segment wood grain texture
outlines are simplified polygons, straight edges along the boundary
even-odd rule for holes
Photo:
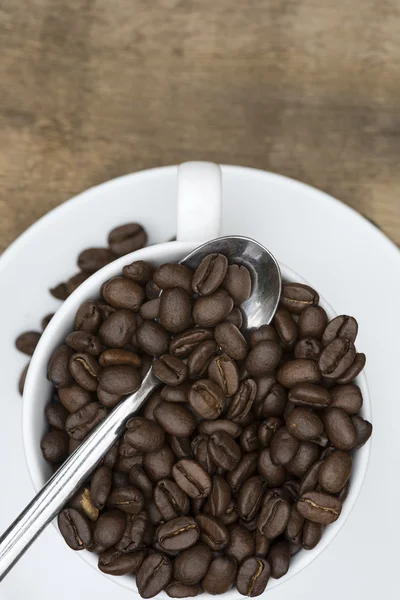
[[[0,0],[0,251],[37,218],[76,193],[115,176],[153,166],[202,159],[251,166],[283,173],[333,194],[376,222],[395,242],[400,243],[400,66],[400,0],[355,0],[341,3],[334,0],[247,0],[243,2],[199,0]]]

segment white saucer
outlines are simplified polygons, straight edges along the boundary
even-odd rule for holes
[[[280,260],[305,277],[326,297],[338,313],[355,314],[360,324],[358,348],[367,354],[367,374],[372,399],[374,431],[371,460],[365,484],[357,504],[342,531],[323,554],[307,569],[271,593],[275,600],[338,599],[374,599],[379,595],[387,600],[398,598],[397,558],[400,521],[397,516],[400,499],[400,436],[394,432],[395,424],[400,422],[400,407],[398,383],[400,326],[399,313],[400,283],[400,252],[379,230],[346,206],[319,191],[284,177],[255,170],[228,166],[223,168],[224,187],[223,234],[242,234],[256,238],[270,249]],[[120,178],[89,190],[50,213],[27,231],[0,257],[0,363],[2,416],[0,423],[1,489],[0,530],[4,530],[33,494],[23,455],[21,432],[21,401],[17,389],[18,376],[28,360],[14,349],[14,339],[23,329],[39,329],[41,317],[57,308],[58,304],[46,290],[76,271],[74,257],[85,247],[104,244],[107,232],[116,225],[133,220],[141,222],[150,233],[150,243],[165,241],[173,236],[175,219],[176,167],[167,167]],[[50,600],[56,595],[61,600],[92,598],[99,600],[129,600],[133,594],[91,569],[74,555],[53,528],[49,527],[1,584],[0,599]]]

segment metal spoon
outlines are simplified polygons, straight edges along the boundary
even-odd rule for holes
[[[122,433],[126,422],[141,406],[160,383],[151,368],[145,377],[139,390],[123,400],[74,452],[48,481],[30,503],[0,538],[0,581],[7,573],[43,529],[50,522],[96,467],[109,449]],[[270,252],[254,240],[239,236],[229,236],[216,239],[201,245],[180,262],[194,270],[208,253],[222,253],[232,262],[244,265],[250,270],[252,278],[252,294],[249,300],[242,305],[246,329],[253,329],[271,321],[275,313],[281,293],[281,279],[280,270],[277,262]]]

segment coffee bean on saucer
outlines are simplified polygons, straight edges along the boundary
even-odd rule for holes
[[[41,333],[34,331],[26,331],[18,336],[15,343],[18,350],[30,356],[32,355],[40,339]]]
[[[108,240],[109,247],[114,254],[121,256],[142,248],[147,243],[147,235],[141,226],[136,223],[127,223],[129,224],[122,225],[115,228],[109,233]]]
[[[116,257],[111,251],[110,249],[98,247],[98,248],[92,247],[94,248],[88,248],[82,251],[79,255],[77,261],[78,266],[83,272],[93,273],[104,267],[106,265],[113,261]]]
[[[23,395],[23,394],[25,383],[26,378],[30,363],[28,363],[24,368],[21,373],[18,383],[18,390],[21,396]]]

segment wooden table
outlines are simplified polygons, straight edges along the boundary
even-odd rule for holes
[[[37,218],[76,193],[115,176],[149,167],[196,159],[246,165],[279,172],[311,184],[338,197],[377,223],[395,242],[400,243],[400,68],[400,0],[354,0],[348,3],[329,0],[113,0],[0,0],[0,251]]]

